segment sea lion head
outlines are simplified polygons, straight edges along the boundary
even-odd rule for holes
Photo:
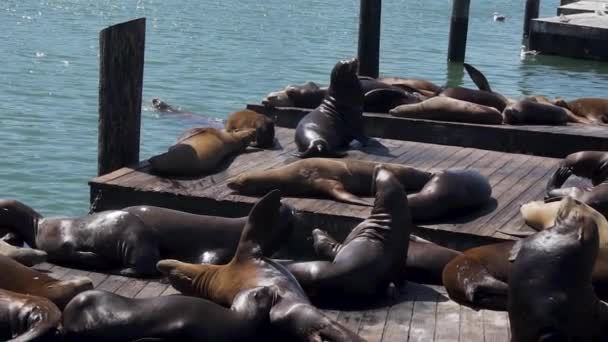
[[[236,295],[230,309],[243,315],[245,319],[249,319],[258,321],[262,321],[268,318],[270,310],[274,303],[276,290],[272,288],[264,286],[265,287],[257,287],[243,290]]]
[[[507,124],[515,124],[523,121],[523,118],[521,112],[515,108],[514,107],[513,105],[508,105],[510,106],[505,107],[502,113],[503,118],[503,122]]]
[[[255,141],[257,134],[257,130],[253,128],[247,128],[238,130],[228,132],[236,141],[240,143],[240,144],[243,149],[250,145],[251,142]]]
[[[157,98],[153,98],[155,99],[152,99],[152,104],[155,109],[159,111],[166,111],[170,110],[170,106],[165,102]]]
[[[556,98],[553,103],[554,105],[568,109],[570,109],[568,104],[567,101],[562,98]]]
[[[355,58],[354,58],[347,60],[342,60],[336,63],[331,73],[330,85],[329,90],[329,95],[340,101],[351,104],[351,106],[358,105],[363,106],[363,100],[364,96],[358,74],[359,61]]]
[[[316,108],[320,103],[325,94],[325,91],[319,87],[316,83],[309,81],[299,85],[289,85],[282,90],[269,93],[262,101],[262,105],[269,107],[291,107]]]
[[[560,205],[554,226],[549,229],[556,233],[575,237],[584,244],[588,243],[595,244],[595,255],[599,246],[599,227],[605,219],[595,210],[586,204],[567,196],[560,201]]]

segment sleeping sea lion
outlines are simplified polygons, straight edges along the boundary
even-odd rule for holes
[[[170,147],[168,152],[152,157],[149,160],[151,171],[162,175],[181,176],[195,176],[215,171],[227,157],[242,152],[256,136],[256,129],[248,129],[232,132],[228,132],[210,127],[191,129],[184,133],[178,140],[176,144]]]
[[[567,112],[563,108],[556,106],[526,99],[514,102],[505,107],[503,111],[504,123],[513,125],[520,124],[556,125],[564,125],[569,121]]]
[[[554,104],[568,109],[576,115],[593,123],[608,123],[608,99],[600,98],[580,98],[575,100],[567,101],[561,99],[557,99]]]
[[[493,107],[482,105],[445,96],[439,96],[430,98],[419,103],[402,105],[396,107],[390,110],[389,114],[393,116],[399,117],[416,119],[435,120],[483,124],[500,124],[504,121],[501,113]]]
[[[263,115],[251,110],[245,109],[232,113],[228,118],[225,124],[226,131],[231,132],[246,129],[255,129],[256,131],[255,139],[251,145],[263,148],[268,148],[274,146],[275,130],[275,124],[273,120],[267,116]]]
[[[227,265],[207,265],[183,263],[176,260],[161,260],[157,265],[158,269],[169,278],[170,283],[179,291],[187,295],[202,297],[224,306],[230,306],[239,292],[261,286],[269,286],[272,290],[274,298],[270,312],[270,322],[272,326],[290,334],[299,341],[363,341],[357,335],[327,317],[312,305],[295,278],[282,266],[276,262],[265,257],[269,235],[281,235],[274,231],[277,227],[269,228],[269,222],[278,219],[281,198],[280,191],[276,190],[269,193],[256,203],[250,213],[248,221],[244,229],[236,252],[232,260]]]
[[[337,150],[347,147],[354,138],[365,144],[369,139],[364,135],[362,129],[363,94],[360,82],[357,76],[358,64],[357,58],[352,60],[339,61],[332,70],[330,87],[321,105],[301,119],[295,130],[295,140],[298,151],[295,155],[301,158],[307,158],[317,156],[339,156],[343,154]]]
[[[177,295],[140,299],[133,299],[102,291],[88,291],[80,294],[69,303],[63,313],[63,331],[65,341],[103,341],[124,342],[148,340],[160,341],[257,341],[257,330],[267,319],[273,299],[271,290],[265,286],[242,291],[237,294],[229,309],[204,299]]]
[[[0,289],[0,340],[12,342],[47,341],[51,341],[55,340],[58,334],[58,330],[61,320],[61,311],[48,299],[31,295],[21,294],[2,289]]]
[[[560,341],[605,341],[608,337],[608,306],[596,297],[592,283],[592,274],[598,252],[598,225],[606,223],[606,219],[590,207],[566,196],[561,202],[554,226],[517,242],[510,252],[509,259],[512,263],[508,294],[508,310],[512,338],[513,342]],[[605,221],[599,224],[598,219]]]

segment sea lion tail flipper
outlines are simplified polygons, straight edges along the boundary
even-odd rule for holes
[[[249,256],[253,254],[259,256],[266,255],[269,243],[271,243],[272,237],[281,233],[279,232],[271,232],[267,231],[268,226],[267,222],[277,222],[280,215],[281,201],[281,192],[278,190],[273,190],[256,202],[249,214],[247,222],[242,232],[236,252],[235,256],[236,258]],[[274,225],[272,229],[280,228],[283,225]]]
[[[329,260],[333,260],[340,250],[342,249],[343,245],[335,240],[330,234],[318,228],[313,230],[312,234],[313,238],[313,245],[316,255],[322,258]]]
[[[152,172],[163,175],[184,175],[197,174],[199,162],[196,152],[192,146],[184,144],[176,144],[169,151],[152,157],[148,160]]]
[[[482,72],[477,69],[469,64],[465,63],[463,63],[464,67],[467,72],[469,76],[479,89],[484,91],[491,92],[492,92],[492,90],[487,79]]]
[[[314,187],[319,191],[326,194],[331,197],[338,201],[349,203],[362,205],[367,206],[373,206],[373,203],[370,201],[362,199],[356,196],[349,192],[344,188],[343,184],[338,181],[334,180],[326,179],[318,179],[313,182]]]

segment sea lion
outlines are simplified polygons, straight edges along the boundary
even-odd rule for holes
[[[406,275],[407,280],[419,283],[438,285],[443,285],[442,280],[442,273],[446,264],[457,256],[463,253],[441,246],[416,236],[410,234],[409,238],[405,266],[405,270],[400,273]],[[337,253],[342,247],[342,243],[338,242],[326,232],[316,228],[312,233],[314,250],[317,256],[324,260],[334,260]]]
[[[245,172],[227,180],[227,186],[241,194],[250,195],[258,195],[272,189],[280,189],[288,196],[314,196],[323,195],[343,202],[362,205],[372,205],[369,201],[357,196],[371,197],[372,178],[374,167],[379,163],[362,160],[317,158],[311,158],[304,160],[299,160],[282,167],[268,170]],[[408,204],[414,220],[428,220],[481,207],[489,201],[491,196],[491,187],[486,178],[472,170],[446,170],[433,173],[402,165],[384,163],[383,165],[394,174],[408,193]]]
[[[558,106],[571,110],[575,115],[588,120],[593,123],[608,123],[608,99],[598,98],[581,98],[568,101],[562,99],[558,99],[553,103]]]
[[[398,106],[389,111],[389,115],[406,118],[460,122],[483,124],[500,124],[504,121],[501,113],[495,108],[445,96],[439,96],[430,98],[419,103],[403,105]]]
[[[178,110],[174,108],[165,102],[157,98],[153,98],[155,99],[152,99],[152,104],[155,109],[161,112],[178,112]]]
[[[231,260],[247,218],[225,218],[192,214],[158,207],[144,206],[129,207],[122,210],[110,210],[79,217],[44,218],[27,205],[14,200],[0,200],[0,211],[4,213],[0,224],[11,227],[30,245],[46,251],[50,260],[59,263],[104,270],[128,276],[157,275],[156,262],[162,258],[177,258],[184,261],[218,263]],[[280,208],[278,215],[279,219],[273,222],[281,227],[275,231],[287,235],[275,236],[269,233],[266,248],[271,253],[280,247],[280,244],[291,231],[294,211],[289,205],[283,204]]]
[[[47,256],[46,252],[30,248],[22,247],[17,247],[7,243],[3,241],[0,241],[0,256],[6,256],[17,261],[22,264],[28,266],[32,266],[46,261]]]
[[[94,288],[91,279],[87,277],[75,277],[69,280],[58,280],[44,273],[39,272],[23,265],[7,257],[0,255],[0,269],[2,269],[3,275],[0,279],[0,288],[14,292],[33,295],[43,297],[50,300],[61,309],[78,293]]]
[[[58,327],[61,321],[61,311],[52,302],[45,298],[31,295],[21,294],[2,289],[0,289],[0,340],[12,342],[45,341],[54,341],[58,334]]]
[[[157,98],[152,99],[152,105],[155,110],[161,113],[179,117],[179,118],[187,120],[190,123],[195,123],[201,126],[208,127],[212,127],[217,129],[221,129],[224,125],[222,119],[182,110],[183,109],[176,108]]]
[[[168,277],[171,284],[180,292],[209,299],[224,306],[230,306],[239,292],[261,286],[269,286],[273,291],[274,300],[270,313],[270,321],[271,325],[292,335],[300,341],[362,341],[360,337],[330,319],[310,304],[309,300],[295,278],[281,265],[264,256],[267,252],[268,234],[281,235],[273,231],[277,228],[269,224],[278,218],[281,197],[280,191],[276,190],[269,193],[257,202],[252,209],[240,239],[237,250],[232,260],[226,265],[211,265],[189,264],[173,260],[161,260],[156,267]]]
[[[379,165],[374,168],[373,180],[375,196],[374,206],[370,215],[350,232],[343,243],[330,249],[336,254],[331,261],[292,262],[287,268],[295,277],[307,293],[321,296],[342,294],[364,296],[383,295],[391,282],[400,288],[405,281],[403,263],[407,256],[409,236],[413,227],[403,186],[399,182],[388,170]],[[316,230],[313,234],[329,234]]]
[[[149,160],[151,171],[162,175],[179,176],[195,176],[216,171],[224,160],[230,156],[242,152],[256,136],[256,129],[248,129],[232,132],[228,132],[209,127],[191,129],[184,133],[173,146],[170,147],[168,152],[152,157]]]
[[[302,158],[318,156],[342,156],[337,150],[346,147],[355,138],[365,145],[369,139],[364,135],[362,129],[363,93],[360,82],[357,76],[358,64],[357,58],[338,62],[332,70],[330,87],[321,105],[301,119],[295,130],[295,141],[298,151],[295,156]]]
[[[608,178],[608,152],[598,151],[581,151],[569,155],[561,161],[557,169],[547,183],[547,197],[551,197],[560,196],[562,191],[558,189],[561,187],[572,174],[584,178],[590,179],[593,186],[597,186],[603,182]]]
[[[395,77],[380,77],[376,80],[397,87],[402,87],[407,90],[412,88],[417,90],[426,96],[433,96],[441,91],[442,88],[436,84],[430,81],[426,80]]]
[[[256,130],[255,140],[251,144],[258,147],[267,148],[274,146],[275,130],[275,124],[273,120],[267,116],[263,115],[251,110],[245,109],[232,113],[228,118],[225,124],[225,129],[229,132],[252,128]]]
[[[508,260],[510,251],[515,244],[515,240],[486,245],[466,250],[462,255],[455,258],[446,265],[443,274],[443,283],[451,299],[459,303],[479,308],[498,310],[506,310],[507,306],[508,290],[511,268],[511,264]],[[608,299],[608,221],[595,210],[591,214],[597,216],[593,219],[597,222],[600,239],[600,251],[593,270],[592,279],[596,294],[603,299]],[[555,225],[556,218],[562,204],[561,200],[548,203],[533,202],[522,206],[521,211],[527,224],[538,230],[549,229]]]
[[[542,341],[604,341],[608,336],[607,326],[608,320],[608,305],[597,298],[594,292],[592,282],[592,274],[598,251],[598,218],[606,219],[590,207],[566,196],[562,201],[554,226],[517,242],[511,251],[509,259],[512,263],[508,294],[508,312],[513,342]]]
[[[63,329],[65,341],[103,341],[124,342],[145,340],[164,341],[233,341],[256,340],[256,331],[267,319],[273,299],[271,290],[266,287],[259,287],[238,292],[229,310],[205,299],[177,295],[140,299],[133,299],[102,291],[88,291],[80,294],[68,304],[63,313]]]
[[[567,112],[563,108],[553,105],[525,99],[512,103],[505,107],[503,111],[504,123],[513,125],[520,124],[556,125],[564,125],[569,121]]]
[[[311,108],[316,108],[321,104],[328,92],[328,87],[322,87],[313,82],[310,81],[300,85],[289,85],[283,89],[278,91],[269,93],[261,102],[265,107],[288,107]]]

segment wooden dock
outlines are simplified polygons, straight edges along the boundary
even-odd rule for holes
[[[598,60],[604,61],[608,60],[608,15],[604,14],[602,16],[592,12],[588,13],[572,14],[546,18],[533,19],[531,23],[528,48],[531,50],[537,50],[544,54],[553,54],[568,57]],[[578,5],[574,3],[566,6],[574,7]]]
[[[410,282],[392,296],[388,296],[380,303],[372,308],[340,310],[335,308],[323,310],[326,314],[357,333],[370,342],[404,342],[411,341],[430,342],[434,341],[451,342],[506,342],[510,340],[510,333],[507,313],[487,310],[477,311],[449,300],[444,288],[440,286],[422,285]],[[179,293],[164,280],[158,279],[137,279],[67,268],[45,263],[34,267],[40,271],[50,272],[51,276],[60,279],[69,279],[76,276],[88,276],[92,280],[96,289],[115,293],[130,298],[149,298]]]
[[[563,126],[525,125],[486,125],[402,118],[380,113],[364,113],[364,132],[370,136],[437,144],[478,148],[489,150],[561,158],[569,154],[583,150],[603,150],[608,151],[608,127],[576,124],[570,124]],[[300,119],[310,111],[310,109],[290,107],[267,107],[257,104],[248,104],[247,108],[269,116],[274,119],[278,126],[295,128]]]
[[[419,236],[459,249],[466,248],[511,237],[500,231],[519,232],[528,230],[519,214],[519,205],[543,197],[546,183],[558,163],[559,159],[467,148],[385,139],[376,139],[383,147],[374,146],[348,151],[348,158],[405,164],[425,170],[440,170],[450,168],[468,168],[477,170],[489,179],[493,189],[494,203],[468,216],[454,218],[438,222],[421,223],[416,232]],[[91,199],[96,211],[144,204],[161,206],[201,214],[233,217],[246,215],[257,198],[238,195],[225,186],[227,179],[244,171],[269,169],[287,164],[297,159],[291,155],[295,151],[294,130],[278,127],[276,131],[277,142],[274,150],[251,150],[236,157],[226,170],[208,176],[192,179],[169,179],[150,174],[147,161],[131,168],[127,167],[91,180]],[[324,199],[300,198],[285,198],[299,211],[293,236],[286,247],[290,256],[301,257],[312,255],[310,232],[313,227],[323,227],[341,239],[359,222],[369,215],[371,208]]]
[[[557,15],[564,14],[564,15],[586,13],[594,13],[598,10],[604,10],[607,8],[604,6],[608,4],[608,0],[586,0],[582,1],[576,1],[566,4],[559,6],[557,11]]]

